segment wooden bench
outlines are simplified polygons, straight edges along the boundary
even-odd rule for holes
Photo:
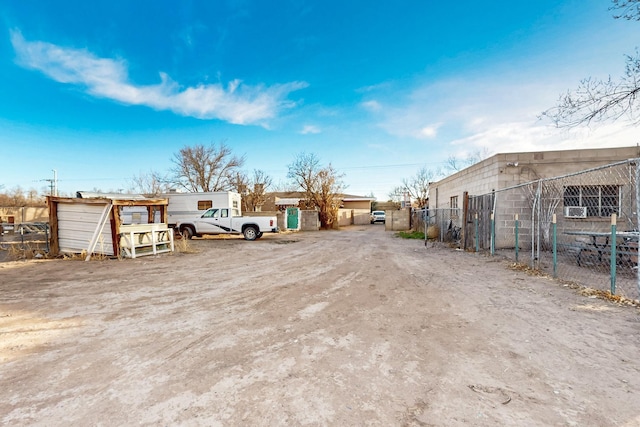
[[[132,258],[147,255],[155,255],[168,252],[173,252],[174,248],[173,235],[173,230],[165,224],[135,224],[133,225],[124,225],[120,226],[120,247],[121,255],[125,257]]]

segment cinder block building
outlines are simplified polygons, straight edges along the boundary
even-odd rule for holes
[[[611,214],[616,213],[622,222],[622,228],[629,229],[637,227],[635,191],[636,163],[629,161],[617,167],[588,174],[580,171],[596,170],[600,167],[639,158],[640,152],[639,147],[618,147],[614,148],[510,153],[500,153],[429,185],[429,209],[447,213],[446,222],[462,228],[465,248],[471,244],[472,224],[474,215],[480,215],[480,246],[486,248],[489,244],[489,215],[494,212],[496,225],[501,231],[497,236],[497,246],[513,247],[513,233],[504,231],[513,229],[515,214],[523,221],[523,227],[520,231],[525,243],[530,243],[534,227],[541,230],[543,245],[554,213],[565,230],[576,229],[605,230],[609,223]],[[559,179],[545,181],[545,185],[531,184],[542,179],[550,179],[555,177]]]

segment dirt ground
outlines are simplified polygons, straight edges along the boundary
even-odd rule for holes
[[[272,235],[252,243],[236,238],[192,240],[191,247],[198,251],[131,260],[79,261],[50,260],[0,263],[0,425],[74,425],[337,426],[640,426],[640,309],[583,295],[571,286],[510,268],[505,261],[398,238],[379,225],[351,227],[338,231]]]

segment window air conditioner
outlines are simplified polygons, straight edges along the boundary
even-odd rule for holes
[[[565,215],[563,215],[567,218],[586,218],[587,216],[587,207],[573,206],[565,206]]]

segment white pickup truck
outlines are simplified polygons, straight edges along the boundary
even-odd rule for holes
[[[209,208],[202,215],[191,220],[187,220],[177,223],[176,227],[183,236],[189,239],[195,236],[201,236],[207,234],[242,234],[246,240],[252,241],[262,237],[263,233],[268,232],[278,232],[277,219],[275,216],[232,216],[232,209],[226,208]]]

